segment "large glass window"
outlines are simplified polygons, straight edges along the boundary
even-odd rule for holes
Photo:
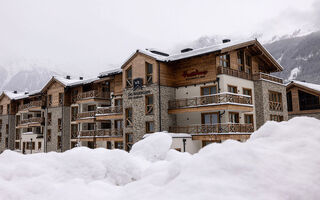
[[[221,55],[219,58],[219,62],[220,66],[225,67],[230,67],[230,55],[228,54],[223,54],[225,55]]]
[[[201,90],[201,94],[204,95],[210,95],[218,93],[217,92],[217,87],[215,86],[210,86],[206,87],[202,87]]]
[[[309,93],[304,92],[300,90],[298,92],[299,98],[299,102],[300,110],[305,110],[320,109],[319,98],[319,96],[316,96]]]
[[[146,83],[148,84],[152,84],[153,80],[153,65],[149,63],[146,62]]]
[[[203,114],[202,115],[202,124],[217,124],[219,122],[218,117],[218,113],[205,113]]]

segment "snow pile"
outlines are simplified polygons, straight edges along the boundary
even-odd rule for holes
[[[79,200],[122,199],[138,200],[149,199],[170,199],[174,200],[181,199],[235,199],[239,200],[258,199],[282,199],[318,199],[320,195],[320,121],[312,118],[303,117],[293,119],[287,122],[268,122],[245,143],[230,140],[220,144],[208,145],[195,155],[170,150],[171,136],[165,133],[158,133],[148,137],[134,146],[131,153],[116,150],[77,148],[64,153],[56,153],[25,155],[7,151],[0,155],[0,199],[42,200],[73,199]]]

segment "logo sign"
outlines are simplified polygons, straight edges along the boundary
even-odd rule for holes
[[[137,78],[133,80],[133,88],[134,90],[141,89],[142,89],[143,83],[143,79],[141,78]]]
[[[193,69],[191,70],[187,70],[183,72],[183,77],[187,79],[187,80],[192,79],[201,78],[205,77],[205,75],[209,72],[207,71],[200,71],[197,69]]]

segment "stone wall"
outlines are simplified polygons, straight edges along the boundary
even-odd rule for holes
[[[256,80],[258,81],[254,81],[254,90],[255,96],[254,94],[255,103],[256,121],[257,129],[261,127],[266,121],[270,120],[270,115],[279,115],[283,116],[283,120],[288,120],[287,104],[286,95],[286,89],[285,85],[276,83],[274,82],[263,80]],[[269,91],[273,91],[278,92],[282,94],[282,111],[274,111],[269,109]]]
[[[133,141],[134,143],[142,139],[146,131],[146,121],[154,121],[155,133],[161,130],[164,131],[169,130],[169,126],[171,126],[174,121],[174,116],[168,115],[168,103],[169,99],[174,99],[174,88],[162,86],[160,87],[161,103],[161,128],[160,126],[159,111],[160,113],[159,100],[159,87],[156,83],[151,85],[145,86],[141,89],[134,91],[130,88],[124,90],[123,97],[124,119],[123,123],[124,127],[124,133],[129,133],[133,133]],[[145,101],[146,95],[150,95],[153,94],[153,103],[154,107],[153,111],[154,111],[152,115],[146,115],[146,103]],[[126,127],[125,114],[125,109],[131,107],[133,110],[133,127]],[[124,142],[125,140],[125,134],[124,135]]]
[[[2,120],[2,127],[0,130],[1,133],[0,152],[2,152],[6,149],[7,149],[5,145],[6,138],[8,138],[8,149],[14,150],[15,138],[15,115],[0,115],[0,120]],[[6,134],[6,127],[8,124],[8,134]]]

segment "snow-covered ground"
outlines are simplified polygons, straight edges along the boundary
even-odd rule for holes
[[[181,153],[170,149],[172,139],[167,133],[157,133],[150,136],[135,145],[130,153],[119,150],[77,148],[63,153],[55,153],[23,155],[10,151],[6,151],[0,155],[0,200],[18,199],[29,200],[71,200],[119,199],[142,200],[160,200],[218,199],[257,200],[262,199],[271,200],[320,199],[320,121],[312,118],[302,117],[304,118],[295,118],[287,122],[269,122],[251,136],[249,140],[245,143],[230,140],[220,144],[208,145],[196,154]]]

